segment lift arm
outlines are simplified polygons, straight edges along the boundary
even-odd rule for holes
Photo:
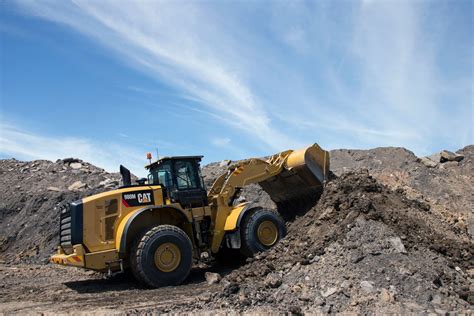
[[[276,203],[299,197],[303,193],[307,193],[312,189],[321,187],[323,182],[327,179],[329,172],[329,153],[321,148],[316,144],[297,151],[289,150],[281,152],[270,157],[266,160],[255,158],[245,160],[229,166],[228,171],[217,178],[212,187],[209,193],[209,197],[210,201],[215,201],[219,205],[227,205],[231,204],[237,190],[251,183],[260,183],[263,188]]]
[[[213,252],[217,251],[223,236],[225,222],[232,209],[232,204],[238,190],[251,183],[259,183],[275,203],[284,202],[314,194],[321,189],[324,181],[329,177],[329,153],[315,144],[306,148],[297,151],[289,150],[281,152],[270,157],[266,160],[255,158],[245,160],[229,166],[228,171],[217,178],[208,194],[209,200],[214,213],[214,234],[212,245]]]
[[[284,163],[292,151],[290,150],[275,155],[266,160],[255,158],[245,160],[229,166],[228,171],[216,179],[209,193],[210,200],[216,199],[228,205],[232,203],[232,200],[238,189],[250,184],[260,182],[277,175],[282,171]]]

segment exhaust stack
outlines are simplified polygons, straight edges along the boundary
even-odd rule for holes
[[[130,186],[131,184],[131,175],[129,169],[128,169],[122,165],[120,165],[120,173],[122,177],[123,186]]]

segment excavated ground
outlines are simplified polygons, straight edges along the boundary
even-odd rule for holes
[[[28,162],[24,162],[13,159],[0,160],[0,261],[11,262],[45,263],[49,261],[49,257],[58,245],[59,227],[59,212],[68,203],[89,195],[119,187],[120,175],[106,172],[102,169],[77,159],[70,158],[54,162],[42,160]]]
[[[242,311],[260,309],[284,312],[364,312],[373,311],[381,313],[394,312],[411,312],[451,310],[460,312],[471,308],[474,303],[472,276],[474,243],[467,235],[460,234],[458,230],[439,219],[439,215],[431,212],[428,204],[408,199],[404,194],[391,190],[380,184],[364,170],[342,174],[340,178],[329,182],[318,204],[289,226],[288,236],[274,248],[257,256],[247,264],[224,278],[222,290],[212,296],[208,302],[195,304],[192,308],[226,307]]]
[[[288,225],[288,236],[273,249],[250,260],[242,266],[197,265],[184,285],[151,290],[140,287],[125,274],[108,278],[96,273],[77,269],[44,264],[57,243],[59,209],[68,202],[93,193],[114,188],[119,185],[119,175],[106,173],[101,169],[78,160],[20,162],[16,160],[0,160],[0,313],[17,313],[34,312],[54,314],[58,312],[91,313],[134,313],[196,311],[215,312],[315,312],[332,313],[339,312],[382,313],[433,312],[441,314],[450,311],[468,313],[473,311],[474,290],[473,221],[474,145],[458,151],[465,156],[462,161],[441,163],[428,167],[409,151],[399,148],[379,148],[367,151],[340,150],[331,152],[332,170],[340,177],[329,182],[318,204]],[[256,200],[259,205],[276,209],[269,197],[257,186],[250,186],[243,191],[241,199]],[[215,177],[226,168],[226,163],[215,163],[204,167],[203,172],[209,187]],[[207,271],[218,272],[223,278],[220,283],[209,285],[204,277]]]

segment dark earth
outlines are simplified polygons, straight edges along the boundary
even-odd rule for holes
[[[474,301],[474,187],[474,146],[470,145],[454,153],[445,153],[419,158],[404,148],[379,148],[368,150],[331,150],[331,166],[334,176],[326,185],[319,202],[305,213],[288,222],[288,235],[272,249],[244,262],[237,260],[227,265],[211,262],[197,264],[183,285],[152,290],[141,287],[127,273],[109,278],[94,272],[48,264],[48,258],[54,251],[58,242],[58,211],[66,204],[81,197],[119,187],[120,177],[77,159],[23,162],[12,159],[0,160],[0,313],[101,313],[212,312],[354,313],[472,313]],[[240,198],[277,211],[276,206],[257,184],[244,189]],[[203,172],[208,188],[228,164],[224,161],[203,166]],[[211,284],[205,280],[217,275],[211,273],[218,273],[222,278],[219,282]]]

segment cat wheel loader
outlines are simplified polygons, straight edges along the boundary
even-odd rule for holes
[[[94,195],[71,203],[60,214],[60,244],[56,253],[49,259],[53,263],[106,272],[110,274],[122,272],[128,267],[137,280],[151,287],[179,284],[186,279],[194,262],[198,261],[205,252],[215,257],[227,250],[239,252],[243,256],[250,257],[275,245],[286,233],[285,224],[279,213],[253,206],[250,202],[236,203],[240,190],[248,184],[257,183],[266,191],[277,205],[285,208],[306,199],[312,199],[318,196],[329,173],[329,153],[315,144],[299,151],[288,150],[274,155],[265,160],[256,158],[248,159],[228,166],[228,170],[217,178],[209,191],[206,190],[200,168],[201,156],[164,157],[148,164],[146,168],[149,172],[148,179],[138,180],[136,185],[131,184],[129,170],[121,166],[123,186],[118,189]]]

